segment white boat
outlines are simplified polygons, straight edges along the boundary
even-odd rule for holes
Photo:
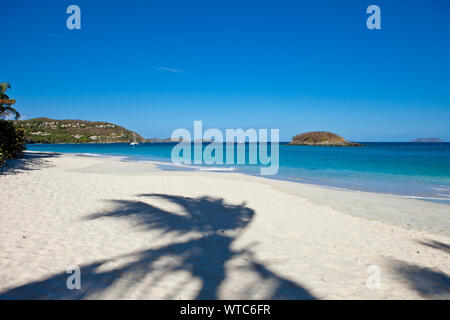
[[[130,146],[134,146],[133,147],[137,145],[139,145],[139,144],[136,140],[136,136],[133,132],[133,140],[134,141],[130,142]]]

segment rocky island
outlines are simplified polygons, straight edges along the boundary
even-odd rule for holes
[[[330,132],[320,131],[316,131],[312,132],[308,132],[294,136],[289,144],[292,145],[297,145],[318,146],[362,146],[361,144],[353,142],[348,141],[342,137],[336,134]]]

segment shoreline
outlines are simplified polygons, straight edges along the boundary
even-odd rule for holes
[[[364,191],[309,183],[274,177],[249,174],[249,173],[231,170],[203,170],[193,165],[180,165],[162,161],[129,159],[127,156],[95,154],[91,153],[67,153],[32,151],[25,151],[25,153],[54,153],[69,157],[84,157],[96,159],[109,159],[120,162],[132,164],[139,164],[145,166],[152,166],[156,171],[165,172],[173,172],[199,174],[240,175],[258,180],[260,182],[296,195],[307,192],[309,201],[314,201],[321,205],[325,204],[350,215],[391,224],[405,228],[410,228],[450,236],[450,218],[448,218],[448,204],[412,196]],[[397,202],[411,206],[411,204],[420,209],[415,210],[399,208],[397,213],[387,208]],[[340,197],[344,199],[351,197],[354,206],[363,206],[365,210],[359,211],[349,206]],[[378,213],[380,207],[387,207],[383,209],[393,215]],[[165,166],[179,168],[179,170],[167,170],[160,167]],[[374,202],[378,205],[373,211],[369,209]],[[139,173],[139,165],[135,171]],[[386,201],[387,205],[379,204]]]
[[[9,169],[0,175],[0,205],[3,209],[0,218],[0,299],[252,299],[449,299],[448,275],[450,271],[447,246],[450,242],[450,221],[446,205],[386,195],[332,189],[258,177],[238,173],[175,171],[159,170],[155,164],[123,161],[119,159],[26,151],[24,159],[9,163]],[[82,277],[82,290],[68,290],[65,286],[68,268],[74,265],[80,266]],[[367,287],[368,267],[381,269],[381,289]]]
[[[241,171],[235,167],[219,167],[199,165],[192,165],[176,164],[169,161],[157,160],[144,160],[134,159],[126,155],[111,155],[91,153],[76,153],[54,152],[57,153],[69,155],[105,158],[114,158],[119,160],[140,163],[148,163],[158,165],[162,167],[164,166],[178,168],[182,171],[197,171],[202,172],[207,171],[228,173],[232,172],[255,177],[260,177],[266,179],[280,181],[286,181],[294,183],[299,183],[308,186],[326,188],[332,190],[340,190],[354,192],[358,192],[391,196],[396,196],[408,199],[413,199],[446,205],[450,205],[450,198],[445,198],[409,195],[405,194],[380,192],[367,190],[361,190],[323,184],[306,182],[307,181],[298,181],[303,178],[289,177],[285,177],[276,175],[272,176],[262,176],[257,174],[253,174],[249,172]],[[24,152],[32,152],[53,153],[50,151],[31,151],[27,150]]]

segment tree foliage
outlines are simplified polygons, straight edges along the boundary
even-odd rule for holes
[[[17,156],[24,150],[25,142],[25,135],[23,130],[15,127],[13,122],[2,120],[0,120],[0,166],[6,160]]]
[[[0,120],[4,120],[11,115],[13,115],[16,120],[20,118],[20,114],[17,110],[12,107],[11,106],[15,101],[9,98],[10,97],[6,94],[6,90],[10,89],[11,87],[9,83],[7,82],[3,82],[5,83],[0,83]]]
[[[6,159],[13,158],[20,154],[24,150],[25,144],[25,134],[23,130],[14,126],[14,123],[6,120],[12,115],[13,115],[15,119],[20,119],[20,113],[10,105],[16,101],[10,99],[6,92],[11,87],[9,83],[0,83],[0,165],[3,164]]]

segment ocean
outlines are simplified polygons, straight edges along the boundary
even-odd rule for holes
[[[281,144],[279,148],[279,172],[273,176],[264,176],[268,178],[281,179],[336,188],[392,194],[450,204],[450,143],[387,143],[361,142],[366,147],[346,147],[294,146]],[[120,157],[125,161],[157,161],[162,170],[212,170],[228,172],[239,172],[258,176],[260,165],[229,165],[225,164],[217,165],[175,165],[171,163],[171,152],[176,143],[143,143],[134,147],[127,144],[31,144],[27,145],[27,149],[33,151],[50,151],[62,153],[72,153],[101,156],[115,156]],[[246,149],[246,159],[249,159],[249,145],[245,143]],[[204,148],[209,144],[205,143]]]

